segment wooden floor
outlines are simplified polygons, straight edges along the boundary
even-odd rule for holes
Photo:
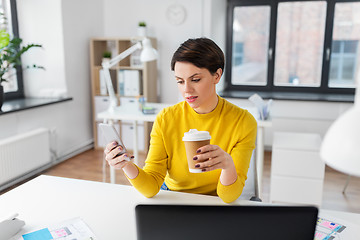
[[[327,209],[351,212],[360,213],[360,178],[352,177],[348,186],[345,194],[342,194],[342,190],[348,176],[326,167],[324,185],[322,208]],[[100,150],[90,150],[63,162],[42,173],[48,175],[72,178],[96,181],[103,181],[103,152]],[[269,202],[270,182],[271,152],[265,152],[263,186],[262,200],[265,202]],[[128,181],[121,170],[116,172],[116,182],[120,184],[130,185]],[[105,164],[106,170],[105,182],[109,182],[109,167]],[[140,161],[143,162],[145,156],[140,154]],[[142,167],[143,163],[138,165]]]

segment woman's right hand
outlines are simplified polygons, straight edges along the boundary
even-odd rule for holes
[[[109,165],[115,168],[116,169],[121,169],[125,167],[125,166],[130,162],[124,159],[127,157],[128,157],[128,154],[127,153],[117,156],[123,149],[122,148],[116,141],[115,141],[106,145],[106,147],[104,151],[105,155],[105,158]],[[130,157],[133,158],[133,156]]]

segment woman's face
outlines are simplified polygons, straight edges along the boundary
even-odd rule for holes
[[[191,63],[187,62],[176,62],[174,68],[175,77],[178,85],[179,90],[185,100],[196,112],[201,113],[207,113],[212,111],[216,107],[217,101],[216,89],[215,87],[221,78],[222,70],[220,69],[213,75],[205,68],[199,68]]]

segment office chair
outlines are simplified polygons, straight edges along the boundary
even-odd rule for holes
[[[255,149],[252,154],[251,158],[247,176],[247,180],[245,181],[245,185],[242,193],[239,199],[243,199],[253,201],[257,201],[261,202],[262,201],[259,196],[258,182],[258,178],[256,168]]]
[[[343,189],[342,193],[345,194],[345,192],[348,186],[351,176],[352,175],[348,175],[345,185]]]

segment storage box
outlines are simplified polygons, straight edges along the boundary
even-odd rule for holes
[[[271,169],[270,198],[271,203],[272,202],[306,204],[321,205],[322,198],[323,184],[325,165],[320,156],[319,151],[321,144],[321,135],[309,133],[275,132],[272,152]]]

